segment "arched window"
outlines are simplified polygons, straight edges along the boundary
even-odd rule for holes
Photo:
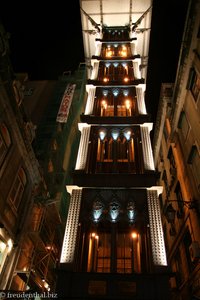
[[[130,88],[126,89],[120,88],[109,88],[105,89],[97,88],[97,91],[95,97],[95,101],[93,114],[95,115],[99,115],[102,117],[111,117],[115,116],[120,117],[129,117],[134,116],[138,114],[137,102],[136,97],[136,92],[135,88]]]
[[[25,186],[27,182],[27,178],[24,170],[21,166],[18,171],[11,189],[9,197],[9,201],[13,204],[14,208],[17,210],[20,204],[24,191]]]
[[[132,128],[124,128],[123,130],[119,128],[113,128],[107,129],[103,128],[98,131],[97,150],[97,157],[96,155],[97,160],[96,167],[97,167],[96,172],[105,172],[107,173],[112,172],[127,172],[128,170],[131,172],[135,172],[135,147],[134,134]]]

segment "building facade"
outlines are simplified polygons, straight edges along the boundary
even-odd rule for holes
[[[160,179],[158,184],[163,185],[163,191],[160,201],[162,209],[162,216],[168,262],[174,275],[171,279],[172,299],[199,299],[200,295],[199,273],[200,251],[200,188],[200,176],[199,172],[200,168],[200,154],[199,150],[200,140],[199,114],[200,76],[200,45],[199,41],[200,35],[200,5],[199,1],[190,1],[187,15],[180,53],[179,62],[176,76],[176,80],[174,84],[167,83],[162,85],[160,100],[153,144],[154,160],[157,169],[160,173]]]
[[[27,74],[15,74],[9,56],[9,43],[5,29],[1,24],[0,33],[1,37],[0,60],[0,186],[0,290],[6,291],[43,292],[55,292],[56,275],[55,271],[60,255],[62,243],[62,224],[66,219],[66,213],[67,209],[65,181],[71,167],[68,155],[73,151],[73,143],[76,144],[76,137],[74,129],[76,122],[76,113],[80,116],[80,98],[85,75],[85,69],[80,67],[75,74],[65,73],[54,81],[30,81]],[[73,93],[73,105],[64,105],[70,98]],[[71,149],[67,149],[67,140],[70,140]]]
[[[58,296],[67,299],[75,298],[80,299],[137,299],[170,299],[168,285],[169,277],[159,203],[159,196],[162,191],[162,187],[156,185],[158,175],[155,169],[150,137],[153,125],[147,112],[145,102],[146,78],[148,62],[148,52],[151,22],[152,2],[148,1],[135,1],[133,7],[130,1],[105,1],[80,1],[80,6],[86,64],[88,71],[84,97],[85,109],[81,115],[78,126],[80,133],[80,140],[72,176],[72,184],[67,184],[66,188],[70,197],[70,201],[58,273],[57,290]]]
[[[33,196],[35,187],[42,181],[42,176],[39,171],[39,165],[35,157],[34,152],[31,146],[31,137],[28,123],[24,118],[20,107],[23,99],[23,86],[22,82],[26,79],[26,75],[19,80],[15,76],[9,57],[9,44],[6,32],[1,24],[1,39],[0,76],[1,83],[0,98],[1,117],[0,122],[1,129],[0,132],[1,157],[0,164],[0,188],[1,192],[0,201],[1,208],[0,249],[0,290],[12,289],[23,289],[23,284],[17,274],[17,270],[21,270],[25,275],[27,270],[25,264],[18,269],[19,258],[24,248],[25,242],[23,238],[26,234],[26,230],[32,208],[34,204]],[[32,248],[29,243],[30,251],[24,254],[24,259],[28,259],[32,252]]]

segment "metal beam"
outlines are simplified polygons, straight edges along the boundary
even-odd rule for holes
[[[100,32],[99,24],[98,24],[83,10],[80,6],[80,8],[85,15],[94,27],[95,28],[99,31],[97,32]]]

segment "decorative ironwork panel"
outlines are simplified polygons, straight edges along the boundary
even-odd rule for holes
[[[60,262],[63,263],[71,263],[73,262],[75,249],[76,241],[78,226],[80,210],[81,201],[82,193],[82,189],[73,189],[72,192],[69,209],[64,237],[61,256]]]
[[[156,190],[147,190],[147,199],[149,215],[150,229],[151,243],[152,247],[153,259],[153,263],[157,266],[167,266],[166,254],[164,240],[163,230],[162,226],[160,209],[158,197],[157,192]]]

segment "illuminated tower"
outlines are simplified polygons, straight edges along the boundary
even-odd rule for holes
[[[88,80],[85,88],[86,100],[85,110],[78,125],[80,133],[80,140],[75,167],[73,174],[73,184],[66,187],[71,196],[61,257],[57,288],[59,293],[67,299],[95,299],[99,297],[103,299],[151,299],[168,299],[168,284],[167,265],[158,197],[162,191],[161,187],[156,186],[157,176],[155,171],[150,138],[150,132],[153,126],[147,113],[145,103],[145,94],[152,6],[151,0],[96,1],[82,0],[80,4],[86,65],[88,69]]]

